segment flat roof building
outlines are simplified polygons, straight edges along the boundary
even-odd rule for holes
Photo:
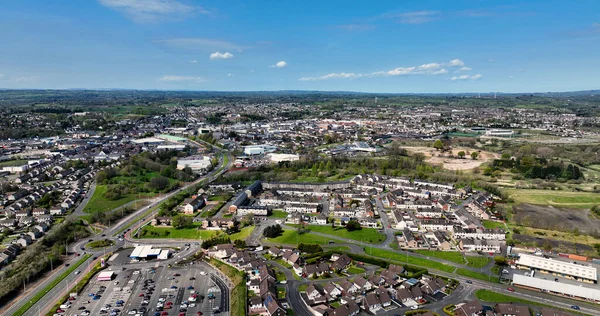
[[[139,259],[145,259],[149,257],[157,257],[161,252],[161,248],[153,249],[151,245],[146,245],[142,246],[136,246],[130,256],[130,258]]]
[[[580,281],[595,283],[597,282],[597,270],[595,267],[582,264],[551,259],[547,259],[542,257],[526,254],[521,254],[519,258],[516,262],[518,268],[534,269],[539,271],[542,273],[547,273],[562,276]]]
[[[97,281],[111,281],[114,275],[114,271],[103,271],[99,273],[97,277]]]
[[[598,302],[600,302],[600,290],[593,288],[561,282],[556,282],[553,280],[548,280],[535,277],[531,277],[517,274],[513,274],[513,285],[545,291],[552,294],[564,295],[584,300],[588,300]]]

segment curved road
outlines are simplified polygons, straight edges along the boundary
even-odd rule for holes
[[[200,178],[174,191],[153,200],[151,204],[133,213],[122,219],[116,224],[106,229],[102,234],[109,236],[115,235],[125,227],[138,220],[138,217],[149,209],[154,207],[176,194],[204,180],[208,180],[206,183],[212,182],[222,174],[228,170],[233,162],[230,158],[228,164],[224,167],[222,155],[219,159],[219,167]],[[24,314],[34,316],[40,313],[45,314],[62,295],[66,293],[67,289],[80,280],[99,258],[95,259],[91,257],[82,264],[80,269],[82,273],[76,275],[75,271],[70,274],[60,283],[47,293]],[[44,280],[34,285],[35,288],[17,297],[9,307],[1,311],[3,315],[11,315],[24,304],[32,299],[35,294],[61,275],[67,268],[63,265],[58,268]],[[82,202],[69,217],[76,217],[82,214],[82,210],[89,201],[96,186],[90,188]],[[85,251],[80,249],[88,242],[87,238],[69,246],[77,254],[83,254]],[[123,245],[123,242],[117,242],[114,246],[94,251],[87,251],[98,255],[104,252],[108,252],[116,250]],[[79,260],[80,256],[74,256],[65,263],[73,265]],[[155,210],[152,214],[145,217],[150,217],[159,210]],[[179,244],[182,242],[170,241],[174,244]],[[229,151],[223,151],[224,154],[230,155]],[[153,240],[152,243],[157,244]]]

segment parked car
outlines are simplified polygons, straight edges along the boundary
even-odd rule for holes
[[[511,292],[515,292],[515,289],[511,287],[507,288],[507,290]]]

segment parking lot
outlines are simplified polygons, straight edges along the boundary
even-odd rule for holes
[[[212,273],[212,268],[204,263],[199,262],[182,267],[168,267],[162,262],[142,262],[134,264],[127,263],[122,259],[123,265],[114,265],[108,268],[116,273],[111,281],[97,281],[95,276],[77,299],[71,301],[71,307],[64,310],[64,315],[76,316],[89,315],[152,315],[229,315],[228,309],[228,290],[225,284]],[[113,264],[120,261],[114,259]]]

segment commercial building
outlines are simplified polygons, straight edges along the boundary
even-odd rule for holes
[[[151,245],[145,245],[143,246],[139,246],[135,247],[133,251],[129,257],[133,259],[143,259],[154,258],[158,257],[161,252],[161,248],[153,249]]]
[[[212,166],[210,157],[204,156],[204,157],[197,159],[179,159],[177,162],[177,168],[178,170],[182,170],[188,167],[192,169],[192,171],[198,172],[199,171],[205,171],[207,170]]]
[[[514,131],[510,130],[492,129],[491,130],[487,130],[485,134],[486,136],[503,137],[510,137],[514,135]]]
[[[564,277],[584,282],[593,283],[597,283],[597,269],[594,267],[589,265],[544,258],[542,257],[526,254],[521,254],[519,258],[515,263],[518,268],[523,269],[533,269],[542,273],[550,274]]]
[[[268,155],[270,160],[275,163],[284,162],[289,162],[298,161],[299,159],[299,155],[293,154],[281,154],[271,153],[269,154]]]
[[[244,150],[244,154],[249,155],[260,155],[262,154],[275,152],[278,148],[274,146],[268,145],[252,145],[250,146],[245,146]]]
[[[557,295],[562,295],[574,298],[579,299],[597,302],[600,302],[600,289],[593,288],[579,285],[570,284],[563,282],[556,282],[553,280],[548,280],[535,277],[531,277],[517,274],[513,274],[513,285],[542,291]]]
[[[97,277],[97,281],[111,281],[114,275],[114,271],[103,271],[99,273]]]

